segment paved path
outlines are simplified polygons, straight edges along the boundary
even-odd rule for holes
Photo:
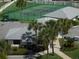
[[[54,41],[54,52],[63,59],[72,59],[70,57],[65,54],[61,51],[60,52],[60,47],[59,40],[58,39]],[[15,59],[24,59],[24,56],[8,56],[8,59],[13,59],[11,58]],[[47,54],[47,50],[46,50],[42,52],[40,52],[34,55],[35,57],[39,57],[38,56]],[[49,49],[49,53],[52,53],[52,47],[51,49],[50,45],[48,45]],[[16,58],[14,58],[14,57],[15,57]]]
[[[65,54],[61,51],[60,50],[60,46],[58,38],[56,38],[58,39],[54,41],[54,53],[55,53],[59,56],[64,59],[72,59],[70,57]],[[44,55],[47,54],[47,50],[46,50],[42,52],[40,52],[35,55],[36,57],[40,55]],[[52,53],[52,49],[49,44],[48,48],[49,46],[49,53]]]
[[[18,0],[13,0],[15,1],[9,2],[7,3],[0,8],[0,12],[1,12],[11,5],[12,4]]]
[[[70,57],[65,54],[61,51],[60,50],[60,46],[58,38],[57,39],[54,43],[55,44],[54,48],[54,52],[58,55],[64,59],[72,59]]]

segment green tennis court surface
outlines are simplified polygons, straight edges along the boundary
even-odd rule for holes
[[[54,11],[61,8],[65,7],[65,5],[60,5],[46,4],[38,4],[32,3],[28,3],[24,9],[20,9],[16,7],[15,3],[13,4],[5,10],[4,11],[5,14],[9,16],[10,19],[14,19],[23,20],[35,20],[42,17],[44,14]]]

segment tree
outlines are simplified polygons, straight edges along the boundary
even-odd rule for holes
[[[56,37],[58,33],[59,32],[55,29],[57,29],[56,25],[56,21],[51,20],[49,21],[48,21],[44,24],[42,29],[39,33],[39,37],[41,41],[42,39],[43,44],[45,45],[47,50],[47,55],[49,53],[48,50],[49,49],[48,46],[49,44],[53,45],[51,46],[52,48],[52,52],[54,56],[54,47],[53,42]]]
[[[64,47],[68,47],[69,48],[74,47],[74,39],[66,39],[68,40],[64,43]]]
[[[0,59],[7,59],[7,57],[6,57],[9,51],[10,47],[10,46],[6,41],[2,40],[0,42]]]
[[[56,21],[51,20],[47,22],[46,21],[46,25],[49,29],[48,34],[49,32],[49,39],[51,42],[52,48],[52,52],[54,56],[54,48],[53,41],[55,40],[58,33],[56,26]]]
[[[69,29],[70,28],[74,25],[72,24],[71,20],[65,19],[59,19],[57,22],[58,33],[59,32],[63,34],[61,35],[66,34],[67,34]]]
[[[42,40],[42,44],[46,47],[44,48],[47,49],[47,55],[49,53],[48,49],[49,41],[49,29],[46,27],[44,27],[42,31],[40,31],[38,35],[39,35],[40,40]]]
[[[58,31],[59,32],[63,33],[62,34],[62,38],[63,36],[63,35],[68,33],[68,30],[73,26],[78,24],[75,22],[76,21],[65,19],[61,19],[57,21]],[[66,41],[67,40],[64,45],[66,47],[71,46],[74,40],[72,39],[68,39],[67,37]]]
[[[26,6],[26,0],[17,0],[16,7],[18,7],[22,9]]]
[[[28,28],[29,26],[29,28],[34,30],[37,36],[37,30],[38,28],[37,21],[32,21],[34,22],[30,22]]]
[[[42,23],[38,23],[37,21],[32,21],[31,23],[30,21],[28,28],[33,29],[35,31],[36,35],[37,36],[38,36],[38,32],[42,29]],[[38,37],[37,38],[38,40]]]

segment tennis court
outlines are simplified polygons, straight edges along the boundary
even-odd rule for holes
[[[5,14],[9,16],[10,19],[15,19],[28,21],[26,20],[35,20],[42,17],[44,14],[54,11],[61,8],[65,7],[67,5],[60,5],[46,4],[40,4],[31,3],[27,4],[27,6],[23,9],[21,9],[21,10],[14,5],[16,4],[13,4],[4,11]]]

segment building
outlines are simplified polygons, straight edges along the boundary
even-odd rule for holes
[[[5,40],[10,43],[12,47],[16,47],[14,46],[19,47],[20,44],[23,43],[28,42],[26,41],[31,42],[32,42],[31,38],[32,34],[34,39],[34,36],[35,32],[31,29],[32,30],[28,30],[28,24],[16,22],[0,22],[0,39],[1,39]],[[29,34],[30,32],[30,35]],[[29,37],[29,40],[28,38]],[[28,35],[29,35],[29,36],[28,36]]]
[[[75,26],[73,26],[73,27],[69,29],[68,34],[64,35],[64,38],[70,38],[76,40],[78,40],[79,42],[79,25]]]
[[[54,18],[59,19],[64,19],[75,20],[73,19],[79,16],[79,9],[78,8],[70,7],[65,7],[63,8],[62,8],[53,12],[51,12],[47,14],[43,15],[46,17]]]

